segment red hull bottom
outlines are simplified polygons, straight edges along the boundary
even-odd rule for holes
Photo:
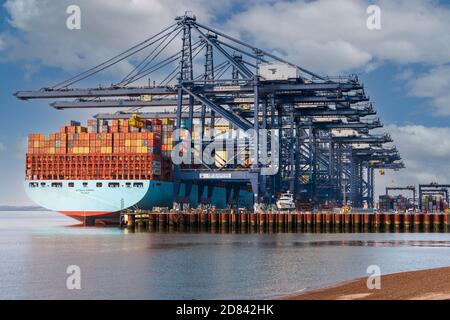
[[[92,211],[88,212],[84,211],[58,211],[61,213],[69,217],[77,220],[81,222],[86,225],[95,225],[96,223],[105,224],[119,224],[120,214],[119,212]]]

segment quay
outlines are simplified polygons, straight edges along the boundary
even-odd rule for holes
[[[410,213],[365,213],[358,212],[344,213],[326,212],[322,211],[318,212],[277,212],[255,213],[243,210],[236,212],[229,210],[194,210],[160,212],[144,211],[138,211],[122,212],[120,218],[120,226],[123,228],[139,230],[165,230],[169,228],[182,231],[220,230],[225,231],[260,232],[371,232],[390,232],[394,231],[407,232],[450,232],[450,213],[426,213],[422,212]]]

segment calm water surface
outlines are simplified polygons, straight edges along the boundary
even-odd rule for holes
[[[365,275],[367,267],[374,264],[380,266],[382,273],[388,273],[444,266],[450,266],[450,234],[441,233],[341,234],[224,234],[202,233],[132,233],[116,228],[86,228],[74,226],[75,221],[53,212],[0,212],[0,299],[84,299],[213,299],[266,298],[320,286]],[[66,270],[68,265],[78,265],[81,269],[81,290],[66,290]]]

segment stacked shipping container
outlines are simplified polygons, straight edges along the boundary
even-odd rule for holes
[[[161,143],[161,152],[162,156],[165,160],[161,162],[162,167],[161,169],[164,175],[164,180],[171,181],[173,180],[173,168],[171,158],[171,153],[173,149],[173,143],[172,134],[175,127],[175,120],[167,118],[163,118],[161,121],[162,128]]]
[[[379,210],[386,212],[392,210],[393,206],[393,199],[391,196],[387,195],[380,195],[379,198]]]
[[[395,197],[387,195],[380,195],[379,200],[379,209],[382,211],[389,211],[393,210],[400,211],[405,211],[414,207],[412,203],[411,200],[401,195],[395,196]]]
[[[439,195],[424,195],[422,198],[422,210],[426,212],[442,212],[447,211],[445,210],[449,208],[449,205],[445,198]]]
[[[47,135],[41,134],[29,134],[28,149],[26,160],[26,176],[28,180],[51,179],[150,179],[173,180],[172,163],[170,159],[170,154],[173,148],[172,133],[175,123],[170,119],[159,119],[143,120],[138,127],[129,125],[129,121],[123,119],[110,121],[90,119],[87,123],[87,127],[83,127],[79,122],[68,121],[65,126],[61,127],[60,132]]]

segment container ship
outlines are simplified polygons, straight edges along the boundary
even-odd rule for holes
[[[28,138],[28,148],[26,156],[26,170],[25,189],[29,198],[40,206],[63,214],[88,224],[95,222],[118,223],[121,211],[130,208],[150,210],[156,207],[172,207],[174,197],[172,154],[173,147],[172,132],[174,128],[174,120],[168,118],[158,119],[142,119],[136,114],[129,119],[109,120],[89,119],[86,127],[75,121],[68,121],[57,133],[47,134],[30,134]],[[225,189],[219,187],[214,189],[211,199],[211,205],[218,208],[226,208]],[[252,206],[251,192],[243,192],[239,200],[241,206]],[[190,205],[198,206],[197,187],[193,184],[190,195]],[[184,186],[181,185],[180,194],[184,194]]]

